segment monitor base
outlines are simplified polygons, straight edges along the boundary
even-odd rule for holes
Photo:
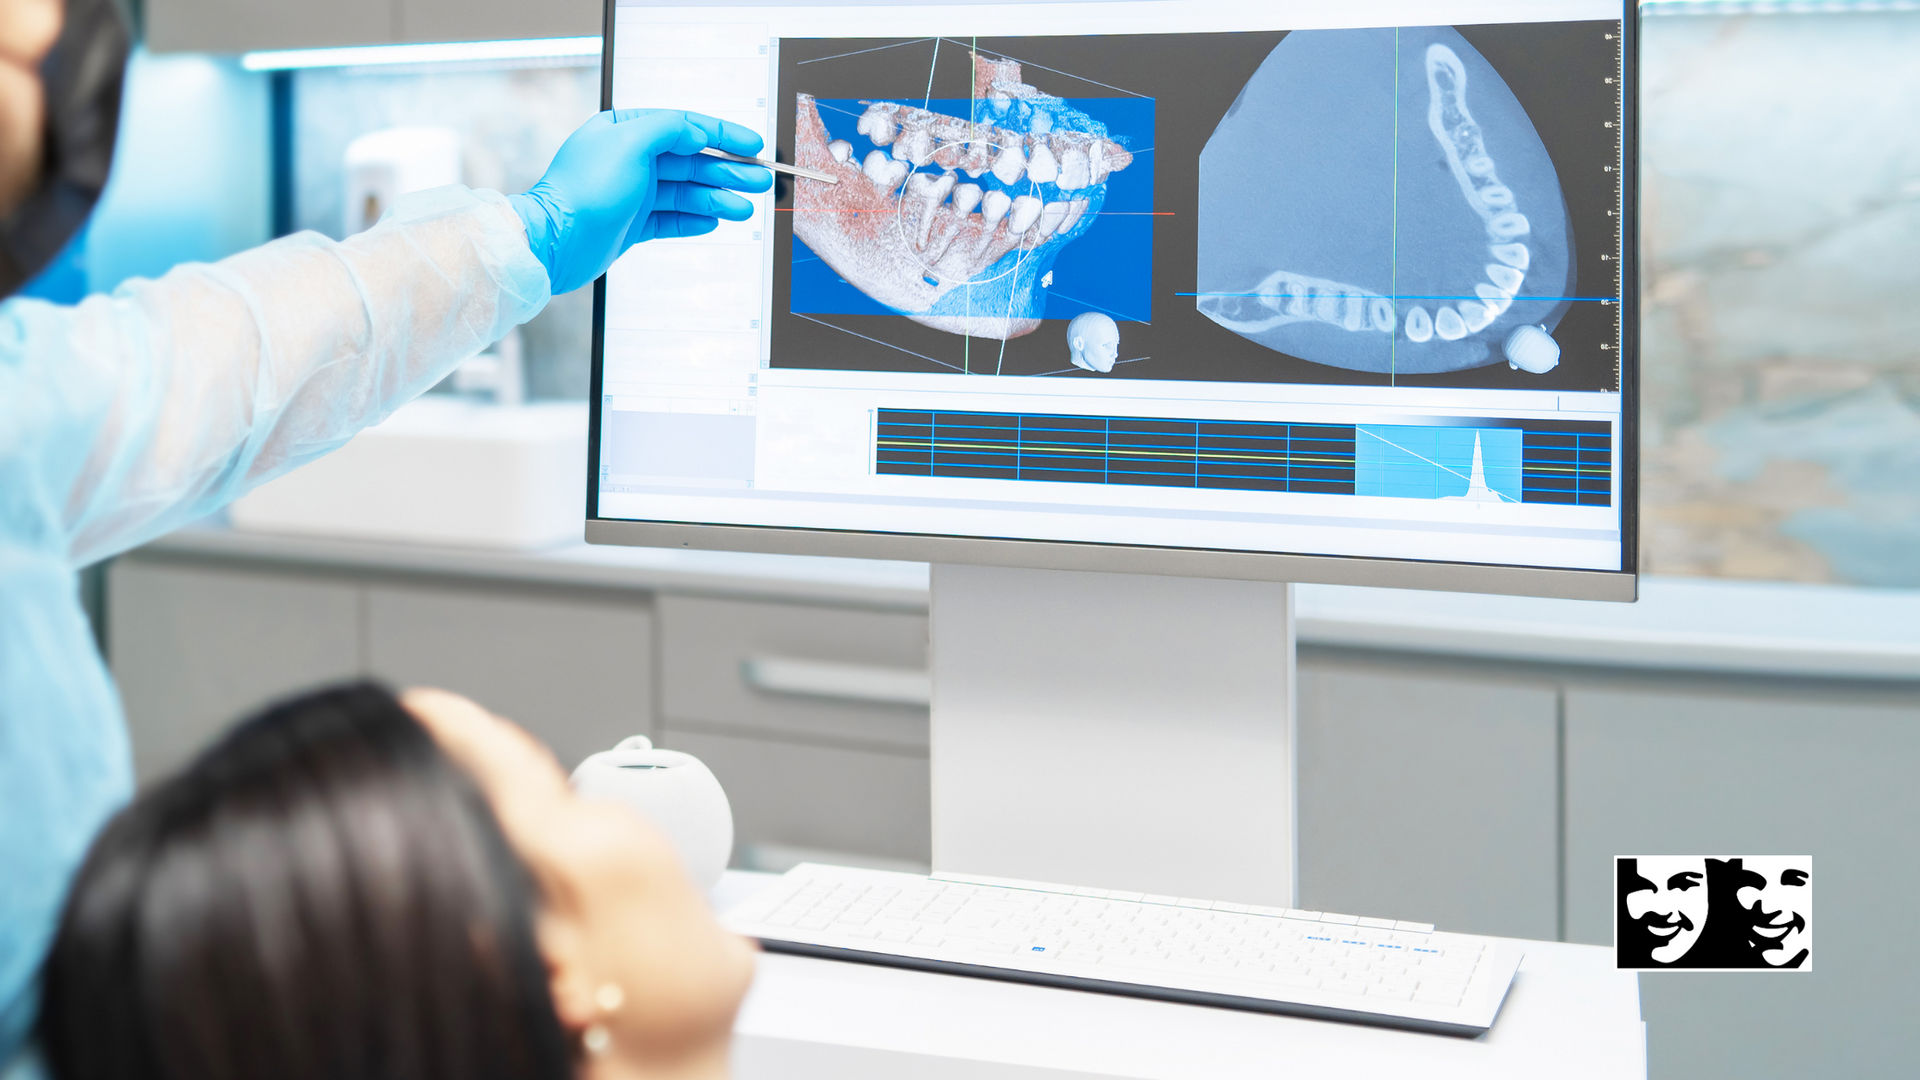
[[[931,604],[933,865],[935,872],[1014,878],[1291,907],[1296,889],[1293,727],[1294,657],[1290,584],[935,564]]]

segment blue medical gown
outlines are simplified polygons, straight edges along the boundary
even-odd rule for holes
[[[0,304],[0,1074],[22,1044],[33,1020],[37,978],[68,882],[96,831],[132,791],[130,754],[121,709],[78,600],[76,570],[142,543],[216,509],[264,482],[333,450],[443,378],[449,370],[536,314],[550,298],[547,273],[529,251],[521,221],[501,195],[453,186],[404,197],[377,227],[339,243],[305,232],[209,265],[189,265],[68,307],[21,299]]]

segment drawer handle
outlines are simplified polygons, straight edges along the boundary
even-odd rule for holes
[[[742,677],[747,685],[763,692],[802,697],[823,698],[925,708],[931,705],[931,681],[928,671],[870,665],[838,663],[778,657],[747,657],[742,663]]]

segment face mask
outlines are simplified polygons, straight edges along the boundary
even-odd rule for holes
[[[86,222],[106,184],[117,131],[124,75],[130,48],[129,30],[112,0],[68,0],[61,35],[40,66],[46,98],[46,131],[42,170],[36,187],[0,227],[0,296],[10,295],[50,264]]]

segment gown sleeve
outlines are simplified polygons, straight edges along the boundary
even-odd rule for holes
[[[20,299],[0,308],[0,429],[0,496],[12,526],[51,529],[70,566],[83,566],[133,547],[219,508],[258,485],[336,448],[440,380],[456,365],[536,314],[550,298],[547,274],[527,246],[522,222],[501,195],[454,186],[404,196],[380,225],[341,242],[302,232],[213,264],[189,264],[68,308]]]

